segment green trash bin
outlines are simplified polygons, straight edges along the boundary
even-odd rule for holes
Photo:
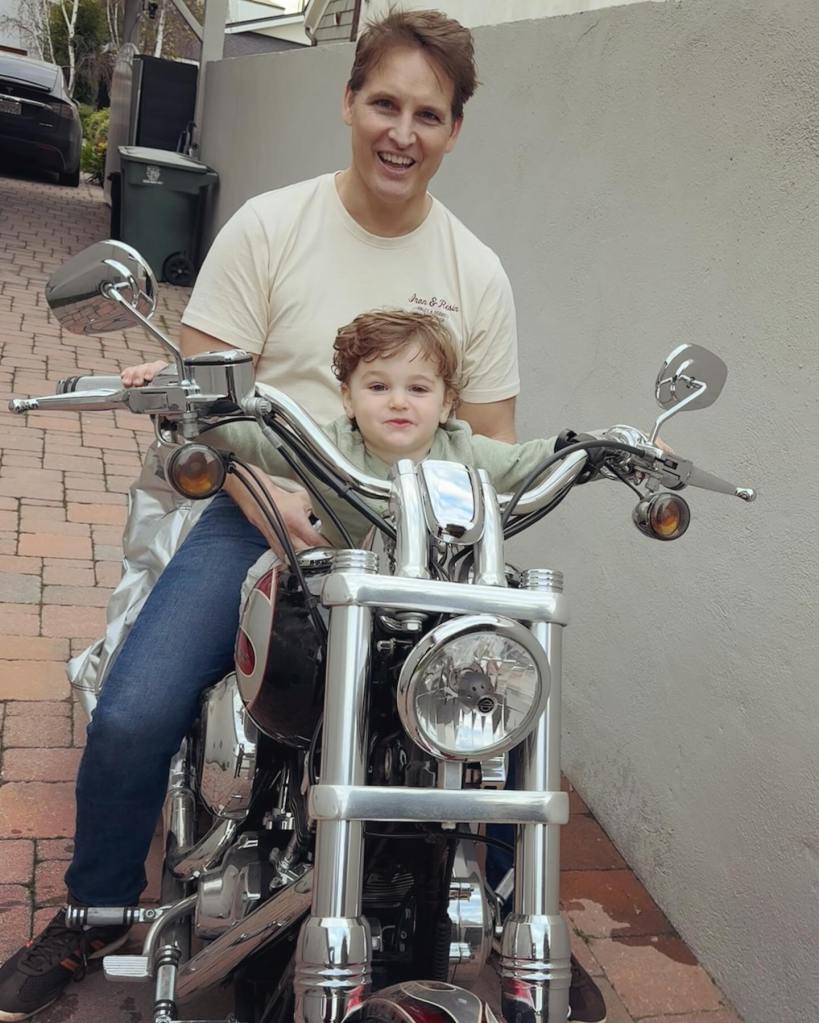
[[[204,205],[208,190],[218,179],[217,173],[203,163],[179,153],[139,146],[120,146],[119,151],[122,165],[120,239],[138,250],[147,261],[159,280],[178,286],[187,286],[193,283],[199,264],[199,251]]]

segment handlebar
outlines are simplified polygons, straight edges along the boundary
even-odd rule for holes
[[[671,490],[677,490],[690,486],[738,497],[748,503],[753,502],[757,497],[755,489],[738,486],[695,466],[691,461],[656,446],[643,434],[632,427],[619,425],[594,434],[602,439],[631,444],[639,453],[627,468],[653,476],[662,486]]]
[[[312,417],[296,402],[281,390],[257,383],[256,394],[239,401],[241,411],[256,420],[264,436],[277,448],[295,435],[315,459],[364,498],[388,500],[393,492],[393,482],[366,474],[340,452]],[[103,411],[126,407],[133,412],[178,418],[196,408],[205,416],[208,397],[201,395],[197,385],[188,380],[181,382],[164,374],[163,378],[141,387],[105,386],[25,399],[11,399],[9,409],[17,415],[32,411]],[[739,487],[651,444],[645,435],[631,427],[618,426],[598,434],[603,447],[608,443],[623,450],[625,445],[633,449],[622,466],[629,471],[654,477],[663,486],[673,490],[691,486],[735,496],[747,502],[755,501],[756,493],[752,488]],[[587,461],[587,451],[571,451],[536,485],[521,495],[515,506],[514,514],[524,515],[547,506],[580,475]],[[60,389],[94,382],[94,376],[59,382]],[[497,499],[502,513],[513,498],[511,494],[500,494]],[[96,378],[107,385],[118,383],[118,378],[109,376]]]
[[[389,499],[392,492],[392,482],[365,473],[350,461],[330,440],[314,419],[296,402],[281,390],[265,385],[257,385],[258,397],[248,399],[245,403],[244,411],[254,416],[267,439],[278,447],[283,440],[275,434],[275,427],[265,420],[271,413],[277,417],[301,439],[312,455],[325,465],[362,496],[377,499]]]

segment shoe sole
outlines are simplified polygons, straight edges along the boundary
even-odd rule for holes
[[[50,1001],[40,1006],[32,1012],[23,1014],[17,1013],[10,1013],[0,1010],[0,1023],[21,1023],[26,1020],[31,1019],[55,1003],[62,996],[62,992]],[[128,939],[129,933],[127,932],[118,939],[89,956],[89,961],[97,960],[115,951],[124,945]]]

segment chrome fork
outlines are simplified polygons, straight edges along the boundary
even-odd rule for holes
[[[517,829],[514,912],[509,915],[503,927],[500,966],[503,1016],[511,1023],[525,1019],[540,1023],[563,1023],[567,1018],[571,975],[569,930],[559,908],[559,856],[560,824],[522,824]],[[518,760],[519,784],[528,792],[557,792],[560,788],[560,725],[562,650],[562,624],[541,622],[532,624],[532,632],[545,649],[551,669],[551,687],[546,711],[536,729],[521,747]],[[521,585],[527,589],[561,593],[563,588],[563,574],[546,570],[530,570],[522,574]]]
[[[321,820],[317,823],[312,909],[301,930],[297,944],[294,984],[296,998],[295,1023],[339,1023],[368,995],[371,985],[371,937],[368,922],[362,915],[363,855],[363,822]],[[329,629],[322,747],[321,780],[323,784],[358,786],[366,784],[369,657],[372,613],[369,608],[355,604],[331,607]],[[376,574],[379,558],[372,551],[346,550],[336,553],[334,573]]]

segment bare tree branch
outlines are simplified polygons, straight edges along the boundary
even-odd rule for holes
[[[17,16],[0,16],[0,27],[7,30],[13,30],[36,54],[42,60],[53,62],[53,48],[50,29],[49,15],[50,5],[49,0],[18,0]]]

